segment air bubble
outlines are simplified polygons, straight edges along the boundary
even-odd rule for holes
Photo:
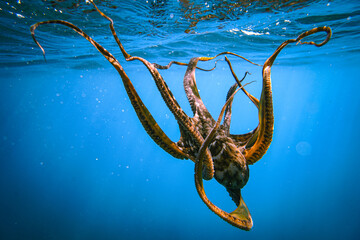
[[[299,142],[296,146],[296,150],[299,155],[303,156],[307,156],[311,154],[311,146],[308,142],[304,141]]]

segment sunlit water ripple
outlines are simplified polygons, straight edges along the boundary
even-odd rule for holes
[[[109,1],[97,1],[98,6],[115,21],[115,27],[120,38],[127,50],[133,55],[145,57],[150,60],[164,63],[173,60],[187,61],[193,56],[212,56],[223,51],[232,51],[245,56],[255,61],[262,62],[284,40],[295,37],[302,32],[318,26],[330,26],[333,30],[333,38],[327,49],[318,49],[312,58],[328,55],[335,55],[339,57],[352,57],[360,52],[360,46],[350,43],[360,37],[360,32],[357,28],[360,24],[360,6],[352,1],[289,1],[265,3],[261,1],[251,1],[244,3],[233,1],[220,2],[216,1],[153,1],[120,1],[116,3]],[[118,55],[119,51],[108,27],[108,22],[95,12],[92,6],[84,1],[65,2],[59,1],[17,1],[0,2],[1,22],[1,29],[0,36],[6,55],[0,59],[0,63],[9,66],[25,64],[35,61],[41,63],[42,59],[40,51],[34,44],[30,36],[28,28],[32,24],[38,21],[53,19],[59,19],[72,22],[93,37],[113,53]],[[79,58],[96,63],[101,56],[95,51],[82,39],[74,34],[72,30],[59,26],[41,26],[37,31],[38,39],[47,51],[47,58],[49,63],[67,60],[68,63]],[[300,64],[307,59],[297,58],[294,62],[294,57],[304,49],[290,46],[287,54],[279,57],[287,59],[292,63]],[[324,35],[313,36],[314,40],[322,41]]]

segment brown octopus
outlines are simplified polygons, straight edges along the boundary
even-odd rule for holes
[[[249,176],[249,166],[261,159],[269,147],[272,140],[274,122],[271,77],[271,67],[277,56],[284,47],[290,43],[310,44],[319,47],[327,43],[331,37],[331,29],[325,26],[312,29],[301,34],[295,39],[284,41],[265,62],[262,69],[263,82],[261,96],[259,100],[247,92],[233,71],[230,61],[225,57],[236,82],[228,92],[226,101],[216,122],[205,106],[200,96],[196,85],[195,74],[196,69],[205,70],[197,67],[198,61],[209,61],[221,55],[234,55],[256,65],[258,65],[236,54],[229,52],[223,52],[213,57],[193,57],[188,64],[172,61],[167,66],[163,66],[149,62],[143,58],[129,55],[125,50],[116,33],[113,24],[113,20],[100,11],[92,0],[90,0],[99,14],[110,21],[110,28],[113,36],[121,50],[124,57],[127,61],[139,60],[144,64],[152,76],[164,101],[178,122],[181,135],[179,142],[174,142],[163,132],[142,101],[118,60],[109,52],[79,28],[71,23],[61,20],[52,20],[39,22],[31,26],[30,30],[35,43],[39,46],[45,57],[45,51],[35,38],[34,31],[41,24],[60,24],[69,27],[89,41],[114,67],[120,75],[132,105],[139,119],[147,133],[158,145],[175,158],[192,160],[195,164],[195,185],[201,199],[213,212],[229,223],[243,230],[251,230],[253,222],[249,211],[241,195],[241,190],[247,183]],[[229,132],[233,97],[240,88],[245,93],[258,109],[259,125],[252,131],[246,134],[234,135]],[[168,69],[172,64],[187,65],[184,80],[184,88],[194,116],[190,117],[186,115],[176,100],[157,69]],[[203,185],[203,179],[208,180],[214,178],[225,187],[238,207],[231,213],[226,212],[214,205],[206,196]],[[301,39],[318,32],[327,32],[326,40],[318,44],[314,42],[301,42]],[[220,123],[224,116],[224,122]]]

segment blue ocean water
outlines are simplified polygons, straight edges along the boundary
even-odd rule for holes
[[[177,123],[163,101],[150,75],[140,62],[125,62],[112,36],[107,22],[85,1],[12,0],[0,2],[0,122],[0,239],[292,239],[357,239],[360,235],[360,163],[359,158],[360,79],[358,67],[360,62],[360,4],[357,0],[309,1],[201,1],[169,0],[95,1],[99,8],[113,19],[118,36],[129,53],[163,65],[172,60],[187,62],[194,56],[213,56],[223,51],[235,52],[261,65],[282,42],[314,27],[329,26],[333,29],[333,38],[321,48],[305,45],[290,45],[281,52],[272,68],[275,126],[273,141],[268,151],[260,161],[250,167],[250,180],[241,193],[252,215],[255,227],[247,233],[226,223],[208,209],[196,192],[194,181],[194,165],[191,161],[175,159],[155,144],[142,127],[133,109],[117,72],[96,49],[84,39],[63,26],[40,26],[36,31],[37,38],[46,51],[46,63],[40,50],[32,40],[29,27],[36,22],[54,19],[70,21],[85,31],[119,59],[142,99],[159,124],[172,140],[177,141],[180,135]],[[234,82],[225,60],[221,56],[216,69],[210,72],[196,72],[197,83],[203,100],[215,119],[224,103],[227,91]],[[246,133],[258,125],[257,109],[243,94],[238,93],[234,100],[231,133]],[[183,87],[184,66],[174,66],[160,72],[187,115],[192,116]],[[251,72],[244,81],[254,82],[247,86],[248,91],[259,98],[261,90],[261,69],[237,58],[229,57],[238,76]],[[210,200],[228,212],[236,207],[225,189],[215,181],[205,182],[205,188]],[[215,65],[213,61],[200,64],[206,69]],[[325,34],[311,36],[313,40],[322,41]]]

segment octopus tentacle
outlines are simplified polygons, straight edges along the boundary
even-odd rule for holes
[[[226,57],[225,58],[225,59],[228,64],[230,69],[233,76],[236,81],[237,84],[249,99],[254,103],[257,108],[259,108],[259,100],[255,97],[246,91],[245,88],[242,88],[242,84],[241,83],[245,78],[247,74],[251,74],[248,72],[246,72],[244,76],[241,80],[239,80],[232,67],[230,60]]]
[[[175,99],[173,95],[165,82],[155,66],[149,62],[145,59],[136,56],[132,56],[128,53],[126,51],[118,37],[114,27],[113,20],[102,12],[95,4],[92,0],[90,1],[94,6],[99,14],[105,18],[110,22],[109,26],[111,30],[112,34],[120,49],[126,61],[131,61],[138,60],[142,62],[146,66],[153,78],[163,99],[168,107],[174,115],[177,120],[187,125],[191,125],[188,117]]]
[[[197,145],[200,146],[203,141],[201,134],[197,131],[193,123],[189,117],[185,113],[181,108],[175,99],[172,93],[165,82],[155,66],[155,65],[140,57],[130,55],[126,51],[118,37],[114,28],[113,20],[98,9],[93,0],[89,1],[93,4],[99,14],[105,18],[110,22],[109,26],[111,30],[112,34],[120,49],[126,61],[139,60],[145,65],[152,76],[161,95],[165,103],[176,119],[178,121],[180,129],[190,135]],[[204,179],[208,180],[213,178],[214,172],[214,167],[213,165],[210,151],[207,151],[206,154],[204,168]],[[193,161],[196,160],[191,156],[188,157]]]
[[[232,112],[232,105],[233,101],[229,103],[229,104],[226,108],[225,112],[223,125],[228,135],[230,134],[230,127]],[[226,98],[226,102],[228,100],[230,96],[234,93],[238,86],[238,83],[236,83],[232,85],[228,91]]]
[[[249,72],[245,72],[244,77],[240,80],[238,79],[236,75],[233,71],[232,67],[229,60],[228,60],[226,56],[225,58],[229,65],[232,73],[236,81],[236,83],[230,87],[230,88],[227,94],[226,101],[236,89],[239,86],[241,89],[255,104],[257,107],[255,100],[258,100],[254,97],[243,88],[241,83],[245,78]],[[231,118],[232,110],[232,102],[234,101],[231,101],[229,105],[227,107],[225,111],[225,114],[224,121],[223,125],[227,131],[228,135],[229,134]]]
[[[233,139],[237,146],[241,146],[246,145],[246,144],[249,140],[256,132],[258,125],[255,129],[248,133],[242,134],[230,134],[229,132],[230,128],[231,114],[231,106],[232,104],[230,103],[226,110],[230,111],[229,112],[225,111],[225,117],[224,124],[228,132],[229,136]],[[232,67],[230,60],[226,56],[225,59],[228,64],[232,74],[236,82],[232,87],[234,87],[234,88],[233,92],[239,86],[245,94],[254,104],[258,109],[259,107],[259,100],[255,97],[246,91],[246,89],[242,87],[242,86],[241,82],[245,79],[246,75],[251,73],[246,72],[244,77],[240,80],[239,80]],[[227,100],[231,93],[231,88],[228,93],[227,98]]]
[[[305,44],[314,45],[318,47],[322,46],[330,40],[331,36],[331,29],[325,26],[323,27],[318,27],[305,32],[301,34],[295,39],[290,39],[282,43],[275,51],[266,61],[263,66],[262,74],[263,76],[263,87],[260,100],[259,113],[259,126],[253,136],[249,141],[246,147],[244,154],[248,164],[252,164],[258,161],[266,152],[269,147],[272,140],[273,131],[274,127],[273,104],[272,98],[271,75],[271,67],[277,56],[281,51],[284,47],[291,43],[297,42],[301,44]],[[312,41],[308,42],[301,42],[301,39],[318,32],[326,32],[327,36],[325,40],[318,44]]]
[[[194,115],[199,115],[203,117],[204,116],[208,122],[209,124],[213,124],[214,121],[203,102],[198,91],[196,84],[195,74],[196,66],[200,58],[201,57],[196,57],[191,59],[188,65],[188,67],[185,73],[184,80],[184,88],[189,102]]]
[[[166,65],[160,65],[156,63],[153,63],[154,67],[158,69],[165,70],[165,69],[169,69],[172,65],[173,64],[184,66],[188,66],[189,64],[176,61],[171,61]],[[219,60],[215,61],[214,67],[210,69],[206,69],[198,67],[195,68],[198,69],[202,71],[211,71],[215,69],[218,61]]]
[[[82,36],[87,40],[109,61],[119,73],[121,77],[127,93],[135,111],[144,128],[152,139],[162,148],[167,152],[173,156],[181,159],[188,158],[192,158],[185,153],[164,133],[146,107],[137,93],[132,83],[128,77],[120,64],[112,54],[110,53],[98,43],[80,29],[71,23],[65,21],[59,20],[51,20],[49,21],[39,22],[31,26],[30,30],[33,38],[35,42],[39,47],[42,51],[45,57],[45,51],[36,39],[34,31],[39,25],[48,24],[59,24],[64,25],[72,29],[76,32]]]

